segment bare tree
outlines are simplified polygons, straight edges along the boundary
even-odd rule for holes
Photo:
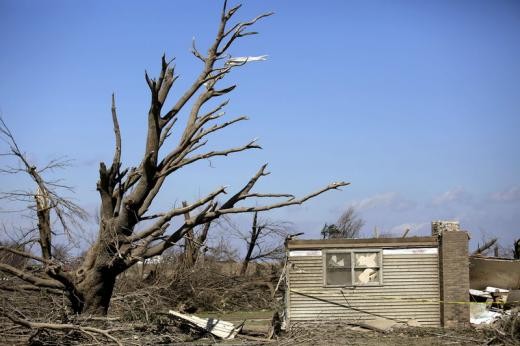
[[[213,244],[213,245],[209,247],[208,255],[211,260],[219,262],[228,262],[232,261],[235,262],[239,257],[237,249],[231,245],[229,241],[222,236]]]
[[[238,235],[246,244],[246,253],[242,261],[240,271],[240,275],[244,276],[251,261],[274,259],[282,258],[284,251],[283,241],[288,234],[288,223],[274,222],[266,219],[264,220],[258,220],[258,212],[255,212],[253,216],[253,220],[250,232],[244,233],[238,230]]]
[[[45,277],[40,277],[24,272],[6,264],[1,264],[0,269],[36,286],[63,290],[76,313],[107,314],[117,275],[125,271],[138,262],[161,254],[178,242],[189,232],[199,225],[204,225],[224,215],[262,211],[300,204],[325,192],[349,185],[344,182],[334,182],[299,199],[287,194],[252,192],[259,179],[269,174],[264,165],[237,191],[221,201],[217,200],[227,193],[226,187],[219,187],[205,196],[184,206],[176,206],[158,213],[149,213],[150,208],[166,179],[184,167],[205,160],[261,147],[253,140],[241,146],[220,150],[204,151],[209,136],[247,118],[242,116],[219,123],[228,99],[210,106],[210,102],[233,91],[236,85],[217,87],[231,71],[249,62],[247,58],[237,63],[228,52],[231,46],[239,39],[257,33],[248,30],[254,23],[272,14],[267,12],[251,20],[229,25],[241,5],[228,9],[224,2],[215,39],[204,56],[193,43],[192,54],[203,63],[201,72],[170,108],[164,106],[171,89],[178,77],[171,61],[162,56],[160,72],[158,78],[151,78],[145,72],[145,78],[150,90],[150,104],[146,122],[147,132],[142,159],[137,166],[124,168],[121,160],[122,142],[114,95],[112,95],[112,119],[115,137],[115,148],[112,162],[108,165],[100,162],[97,186],[101,202],[99,227],[96,241],[88,250],[79,268],[74,271],[67,271],[52,259],[52,233],[48,212],[52,209],[60,220],[65,212],[77,212],[76,207],[54,195],[48,184],[43,183],[36,167],[28,163],[23,155],[18,158],[24,161],[27,173],[31,175],[40,189],[37,195],[41,256],[23,252],[25,256],[41,263],[45,270]],[[179,129],[179,141],[172,146],[170,135],[182,111],[187,114],[187,122]],[[282,201],[263,204],[258,202],[251,206],[239,205],[243,200],[281,197]],[[193,213],[172,230],[172,220],[189,212]],[[2,133],[12,139],[9,132]]]
[[[211,225],[211,221],[203,225],[199,226],[200,230],[192,229],[187,232],[184,237],[184,247],[183,260],[185,268],[192,268],[196,263],[201,251],[205,246],[209,230]],[[190,214],[191,213],[187,212],[184,214],[185,220],[190,220]],[[185,201],[182,202],[183,207],[187,207],[188,203]],[[212,208],[216,208],[216,204]]]
[[[331,225],[325,224],[321,231],[322,236],[324,239],[345,238],[354,238],[358,237],[361,230],[365,222],[358,216],[354,207],[350,206],[340,217],[336,223]]]

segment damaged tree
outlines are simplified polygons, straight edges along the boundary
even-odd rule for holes
[[[208,142],[208,136],[238,122],[246,120],[244,116],[217,123],[225,114],[221,111],[229,101],[217,102],[211,110],[204,109],[212,101],[233,91],[235,85],[216,88],[219,83],[234,69],[248,63],[247,58],[241,60],[230,56],[228,50],[239,38],[257,33],[246,30],[261,19],[271,14],[263,14],[249,21],[229,24],[241,5],[228,9],[224,3],[216,36],[206,55],[199,52],[193,43],[192,54],[202,62],[202,70],[195,80],[170,108],[162,109],[177,78],[171,61],[162,56],[160,75],[155,79],[145,74],[145,78],[150,90],[150,105],[147,117],[147,135],[141,162],[135,167],[124,168],[121,160],[122,142],[114,96],[112,96],[112,116],[115,138],[115,149],[112,162],[108,165],[100,163],[97,187],[101,201],[99,227],[96,241],[88,250],[79,268],[74,271],[67,271],[53,258],[52,248],[51,209],[60,218],[67,212],[82,214],[77,206],[60,199],[44,181],[36,168],[28,162],[23,155],[17,155],[39,188],[39,192],[35,194],[38,218],[39,241],[41,257],[22,251],[5,249],[39,262],[43,267],[44,275],[38,276],[5,264],[0,265],[1,270],[17,277],[36,287],[62,290],[68,298],[75,313],[88,313],[101,316],[107,313],[117,276],[138,262],[159,255],[177,243],[197,226],[204,225],[225,215],[263,211],[302,203],[327,191],[336,189],[349,184],[344,182],[332,183],[301,198],[296,198],[288,194],[264,193],[253,192],[253,188],[259,179],[269,174],[264,164],[243,187],[226,199],[216,203],[227,192],[225,187],[220,187],[196,201],[151,215],[148,211],[167,178],[182,168],[202,160],[260,148],[255,140],[237,147],[213,151],[201,151]],[[182,111],[187,113],[187,120],[184,126],[178,128],[180,140],[174,145],[169,147],[170,135]],[[241,201],[254,198],[284,198],[280,201],[252,206],[238,206]],[[191,213],[176,229],[171,229],[172,220]],[[13,152],[14,139],[4,125],[10,145]],[[136,229],[145,220],[147,226]]]
[[[244,276],[251,261],[254,261],[264,259],[273,259],[281,257],[284,253],[283,240],[287,235],[287,231],[285,225],[282,223],[277,223],[266,220],[258,220],[258,212],[255,212],[253,218],[251,229],[248,234],[243,234],[239,231],[240,237],[246,242],[247,246],[246,254],[242,262],[239,275]],[[276,238],[274,244],[269,244],[268,240],[273,237]]]
[[[201,226],[201,229],[197,232],[193,229],[188,230],[184,236],[184,251],[182,259],[185,269],[192,268],[195,264],[200,254],[202,248],[205,248],[205,245],[209,230],[211,225],[211,221]],[[185,220],[190,220],[190,213],[186,212],[184,215]],[[182,202],[183,207],[188,207],[188,203],[185,201]],[[217,205],[216,204],[212,207],[215,209]]]
[[[325,224],[322,229],[321,232],[323,239],[348,238],[354,238],[358,237],[362,227],[366,222],[358,216],[354,207],[351,206],[341,215],[336,224],[330,224],[332,225]]]

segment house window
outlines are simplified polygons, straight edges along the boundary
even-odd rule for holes
[[[334,250],[324,252],[324,268],[325,276],[324,280],[325,286],[373,286],[382,284],[381,261],[381,250],[350,250],[348,251]]]
[[[333,286],[342,286],[349,285],[352,280],[351,254],[346,252],[342,253],[337,253],[326,253],[326,285]]]

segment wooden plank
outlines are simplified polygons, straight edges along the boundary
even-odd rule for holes
[[[196,326],[201,329],[209,332],[214,335],[223,339],[233,339],[237,335],[242,326],[236,327],[231,323],[226,321],[210,318],[202,318],[192,315],[183,314],[174,310],[170,310],[169,314],[177,318]]]

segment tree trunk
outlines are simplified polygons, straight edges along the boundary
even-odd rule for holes
[[[196,260],[195,251],[198,251],[194,242],[194,233],[193,229],[189,229],[186,233],[185,238],[185,246],[183,259],[183,263],[186,268],[192,268],[194,265]],[[185,212],[184,215],[185,220],[190,220],[190,212]],[[183,207],[187,207],[188,205],[187,201],[183,201],[182,204]]]
[[[103,316],[107,314],[117,275],[114,271],[112,271],[100,268],[93,268],[86,272],[84,278],[76,287],[76,292],[71,293],[69,298],[76,313],[86,313],[94,315],[99,315]]]
[[[252,251],[251,247],[250,250],[248,248],[248,252],[242,263],[240,271],[240,276],[245,276],[249,264]]]
[[[262,227],[258,227],[257,222],[258,213],[256,211],[253,218],[253,222],[250,235],[252,235],[251,236],[248,242],[248,247],[246,255],[242,263],[240,274],[241,276],[245,276],[249,264],[251,260],[253,251],[256,245],[256,242],[262,230]]]
[[[243,260],[242,263],[240,271],[240,276],[245,276],[247,271],[248,266],[251,260],[253,251],[256,244],[257,236],[253,229],[251,238],[248,244],[248,247],[246,255]]]

